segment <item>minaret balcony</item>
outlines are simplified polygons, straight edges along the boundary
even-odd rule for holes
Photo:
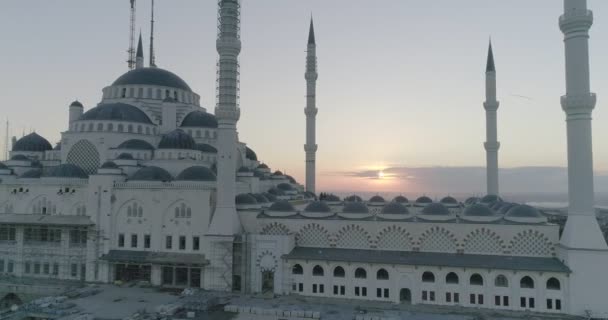
[[[559,25],[562,32],[566,34],[573,33],[583,32],[587,32],[591,26],[593,22],[593,15],[592,11],[588,10],[582,10],[571,10],[567,12],[560,16],[559,21]]]
[[[593,92],[588,94],[576,94],[578,95],[571,94],[565,95],[561,97],[561,102],[562,108],[566,113],[569,117],[577,115],[590,115],[595,106],[596,102],[596,96]]]

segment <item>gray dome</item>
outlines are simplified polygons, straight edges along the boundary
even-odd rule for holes
[[[402,203],[402,204],[405,203],[409,203],[409,200],[405,197],[401,195],[398,196],[393,199],[393,202]]]
[[[273,203],[268,209],[270,211],[295,212],[295,208],[287,201],[283,200],[279,200],[279,201]]]
[[[281,176],[284,174],[280,171],[278,170],[276,171],[271,175],[276,176]]]
[[[251,148],[247,147],[246,148],[246,158],[250,160],[256,161],[258,160],[257,155]]]
[[[369,213],[369,211],[367,207],[364,203],[360,202],[347,202],[344,206],[342,211],[345,213],[359,213],[364,214]]]
[[[281,183],[277,185],[277,188],[284,191],[289,191],[293,190],[293,188],[290,184],[286,183]]]
[[[115,169],[120,168],[112,161],[106,161],[106,162],[102,164],[100,168],[105,169]]]
[[[255,197],[249,194],[242,193],[244,194],[238,194],[235,198],[235,203],[238,205],[253,205],[258,204],[258,203]]]
[[[507,217],[520,218],[537,218],[542,217],[542,215],[539,210],[531,206],[520,204],[522,205],[518,205],[514,206],[508,210],[505,216]]]
[[[259,203],[268,203],[270,202],[268,198],[262,194],[258,194],[260,193],[256,194],[251,194],[256,200]]]
[[[415,202],[421,204],[428,204],[433,203],[433,200],[430,198],[426,196],[422,196],[418,198],[417,198]]]
[[[469,206],[464,210],[463,215],[466,216],[485,217],[494,216],[495,212],[487,206],[482,204],[474,204]]]
[[[294,177],[293,179],[293,177],[289,175],[285,175],[285,176],[290,182],[291,183],[295,184],[297,183],[295,179]]]
[[[206,167],[202,166],[193,166],[183,170],[176,178],[176,180],[195,181],[216,181],[216,176],[214,172],[210,169]]]
[[[492,204],[491,203],[490,208],[494,210],[498,210],[503,206],[508,203],[505,202],[496,202]]]
[[[385,201],[386,200],[382,197],[378,195],[374,195],[376,196],[371,197],[369,201],[369,202],[378,203],[384,203]]]
[[[10,160],[24,161],[28,161],[32,160],[30,159],[24,155],[18,154],[20,155],[16,155],[12,156]]]
[[[216,148],[208,144],[202,143],[198,143],[195,145],[195,149],[201,151],[201,152],[212,153],[217,153],[218,151]]]
[[[282,196],[286,194],[281,190],[276,188],[272,188],[268,190],[268,193],[272,194],[276,196]]]
[[[429,203],[422,211],[422,213],[428,215],[450,215],[449,211],[443,204],[439,203]]]
[[[134,160],[133,156],[129,153],[121,153],[117,158],[117,159],[122,160]]]
[[[39,135],[35,132],[29,134],[24,136],[18,140],[16,142],[12,147],[12,151],[35,152],[41,152],[51,150],[53,149],[50,143],[46,139]]]
[[[267,193],[262,193],[263,196],[267,198],[270,202],[275,202],[277,199],[278,198],[274,195],[270,193],[266,192]]]
[[[470,197],[466,199],[464,203],[466,205],[470,205],[475,203],[479,201],[479,198],[475,197]]]
[[[503,203],[503,204],[498,211],[499,213],[504,215],[505,214],[513,207],[517,205],[518,204],[513,203],[505,202],[507,203]]]
[[[200,110],[196,110],[189,113],[184,117],[180,126],[183,127],[197,127],[216,128],[218,127],[218,123],[215,115]]]
[[[499,196],[495,195],[487,195],[482,198],[481,198],[480,202],[483,203],[490,204],[488,203],[493,203],[499,201],[503,201]]]
[[[346,202],[361,202],[363,201],[362,198],[357,195],[352,195],[347,197],[343,200]]]
[[[113,86],[124,85],[151,85],[168,87],[191,91],[191,89],[186,82],[172,72],[156,67],[150,67],[146,68],[140,68],[131,70],[124,74],[114,81]]]
[[[268,165],[267,165],[263,163],[261,164],[256,168],[261,169],[269,169]]]
[[[196,144],[193,138],[187,133],[180,129],[176,129],[164,135],[163,136],[158,146],[159,149],[195,149]]]
[[[454,198],[450,196],[447,196],[443,198],[439,201],[443,204],[448,204],[452,205],[454,204],[458,204],[458,201]]]
[[[42,176],[49,177],[73,178],[78,178],[85,179],[89,177],[86,172],[78,166],[74,164],[66,163],[67,164],[62,164],[55,167],[50,168],[48,172]]]
[[[401,203],[397,202],[392,202],[385,205],[381,212],[383,214],[408,214],[409,212],[407,208]]]
[[[145,167],[141,169],[136,172],[131,176],[130,180],[137,181],[171,181],[173,178],[170,173],[163,169],[159,167],[153,166],[148,166],[150,167]]]
[[[42,175],[42,170],[40,169],[32,169],[23,173],[20,177],[21,178],[40,178]]]
[[[331,208],[323,201],[313,201],[308,204],[304,210],[305,212],[309,212],[326,213],[331,212]]]
[[[117,148],[118,149],[125,149],[144,150],[154,150],[154,147],[149,143],[143,140],[137,139],[132,139],[124,142],[120,144]]]
[[[70,105],[70,107],[78,107],[83,108],[83,107],[82,103],[77,100],[73,101]]]
[[[243,173],[247,173],[251,172],[247,167],[243,166],[239,168],[238,171],[238,172]]]
[[[105,120],[122,121],[149,124],[153,124],[145,112],[134,106],[129,104],[115,102],[117,103],[109,103],[101,104],[96,107],[89,110],[82,115],[78,120]]]

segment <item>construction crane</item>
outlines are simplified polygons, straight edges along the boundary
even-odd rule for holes
[[[155,60],[154,49],[153,45],[154,41],[154,0],[151,0],[151,23],[150,44],[150,56],[149,61],[150,67],[156,67]]]
[[[128,55],[128,59],[127,61],[129,69],[134,69],[135,65],[135,27],[136,5],[136,0],[130,0],[130,33]]]

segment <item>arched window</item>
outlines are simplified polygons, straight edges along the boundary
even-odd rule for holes
[[[124,128],[123,124],[118,124],[118,131],[120,132],[124,132]]]
[[[107,126],[107,131],[113,131],[113,123],[108,123]]]
[[[553,277],[547,280],[546,288],[549,290],[559,290],[561,289],[561,285],[559,280]]]
[[[165,93],[165,98],[169,98],[170,96],[170,90],[166,90]]]
[[[483,280],[482,276],[476,273],[476,274],[471,275],[470,280],[470,285],[482,286],[483,284]]]
[[[345,276],[345,270],[340,266],[336,266],[338,267],[335,267],[333,272],[333,276],[336,277],[344,278]]]
[[[377,272],[377,280],[389,280],[389,273],[384,269],[379,269]]]
[[[457,274],[453,272],[451,272],[446,275],[446,283],[451,284],[458,284],[459,282],[459,278]]]
[[[143,129],[141,125],[138,125],[137,129],[137,133],[141,134],[143,131]]]
[[[123,87],[121,97],[124,98],[126,97],[126,94],[127,90],[128,89],[124,88]]]
[[[508,279],[503,275],[498,275],[495,279],[495,286],[498,287],[508,287]]]
[[[428,272],[424,272],[422,276],[422,282],[433,283],[435,282],[435,278],[434,273],[426,271]]]
[[[301,275],[303,274],[303,269],[301,265],[299,264],[297,264],[292,267],[292,274]]]
[[[161,89],[157,89],[156,92],[156,97],[157,99],[161,99]]]
[[[534,288],[534,282],[532,278],[528,276],[524,276],[520,281],[520,288]]]
[[[355,271],[355,278],[362,279],[366,279],[367,275],[366,274],[366,270],[362,268],[357,268]]]
[[[313,269],[313,276],[322,276],[324,275],[324,271],[322,267],[318,265],[316,265]]]
[[[128,126],[128,132],[131,133],[133,132],[133,127],[130,123]]]
[[[174,98],[177,102],[178,100],[178,98],[177,91],[174,91]]]

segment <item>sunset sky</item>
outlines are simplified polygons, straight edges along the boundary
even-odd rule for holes
[[[270,168],[286,171],[303,183],[305,124],[305,53],[309,19],[314,14],[319,72],[317,87],[317,170],[319,191],[438,192],[448,189],[471,192],[484,190],[484,75],[488,38],[492,36],[497,72],[498,90],[499,160],[506,186],[514,190],[565,190],[565,117],[558,100],[565,93],[563,44],[557,21],[563,6],[559,0],[444,0],[422,1],[396,0],[377,1],[361,0],[242,0],[241,117],[238,127],[240,140],[246,142]],[[9,118],[14,136],[35,130],[54,144],[67,127],[68,105],[76,98],[88,109],[100,102],[101,90],[126,71],[129,19],[128,0],[55,0],[51,1],[3,0],[0,4],[0,84],[2,119]],[[216,0],[156,0],[156,39],[157,65],[181,76],[202,98],[202,106],[213,112],[216,74]],[[608,165],[608,98],[608,1],[591,0],[588,7],[594,11],[595,22],[590,31],[591,88],[598,96],[593,125],[596,184],[608,191],[605,175]],[[138,0],[138,25],[148,46],[150,0]],[[509,179],[515,175],[526,179]]]

